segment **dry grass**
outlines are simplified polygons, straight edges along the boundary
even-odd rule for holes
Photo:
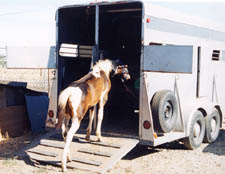
[[[0,127],[0,144],[2,140],[3,141],[10,139],[9,138],[8,132],[7,132],[4,134],[3,135]]]
[[[2,162],[2,164],[8,167],[12,167],[17,165],[17,160],[13,158],[7,158],[9,159],[4,159]]]

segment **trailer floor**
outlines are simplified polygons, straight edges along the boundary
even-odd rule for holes
[[[72,161],[67,163],[67,168],[76,168],[80,169],[87,170],[98,173],[102,173],[111,168],[115,164],[132,149],[135,147],[139,140],[132,138],[128,138],[118,137],[107,135],[103,136],[104,142],[97,142],[97,137],[93,135],[91,136],[91,140],[92,141],[88,142],[84,139],[85,135],[83,130],[78,133],[74,135],[73,141],[70,146],[71,152]],[[31,159],[48,164],[56,166],[61,166],[61,157],[63,150],[64,146],[64,142],[60,133],[53,133],[43,138],[37,143],[30,146],[30,148],[27,148],[26,153]]]

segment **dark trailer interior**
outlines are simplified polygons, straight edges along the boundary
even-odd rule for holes
[[[67,87],[72,81],[77,80],[89,72],[91,65],[96,57],[93,53],[94,51],[102,59],[107,58],[112,60],[119,59],[124,63],[128,65],[131,78],[132,79],[123,84],[120,78],[116,77],[111,78],[112,84],[112,88],[109,94],[109,98],[104,110],[104,117],[102,127],[102,132],[109,132],[133,135],[138,136],[139,116],[138,109],[139,111],[139,88],[141,53],[142,17],[142,2],[117,2],[115,3],[103,3],[99,4],[99,8],[98,43],[96,47],[96,6],[92,4],[84,6],[71,6],[60,8],[58,11],[58,36],[57,40],[58,58],[58,74],[59,82],[58,87],[59,91]],[[81,124],[81,128],[86,128],[89,116],[85,116],[85,117]],[[69,50],[69,52],[65,54],[65,50]],[[69,46],[64,44],[71,44]]]

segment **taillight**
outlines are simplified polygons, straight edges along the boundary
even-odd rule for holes
[[[49,110],[48,114],[50,118],[53,118],[54,116],[54,111],[53,110]]]
[[[147,18],[146,21],[148,23],[150,23],[151,19],[149,18]]]
[[[147,120],[146,119],[143,123],[143,127],[146,129],[150,129],[151,125],[151,123]]]

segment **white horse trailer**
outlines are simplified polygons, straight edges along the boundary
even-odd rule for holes
[[[190,149],[196,149],[204,141],[209,143],[215,141],[219,134],[225,110],[225,94],[223,77],[225,72],[225,29],[214,24],[205,22],[192,17],[176,13],[167,9],[154,6],[147,1],[124,1],[95,3],[62,7],[57,10],[56,17],[57,28],[56,51],[58,71],[58,93],[71,82],[86,74],[94,63],[99,59],[105,58],[122,60],[124,64],[128,64],[132,80],[124,85],[119,79],[112,78],[112,89],[105,109],[103,125],[103,131],[116,135],[138,139],[141,144],[155,146],[176,140],[183,140],[185,146]]]

